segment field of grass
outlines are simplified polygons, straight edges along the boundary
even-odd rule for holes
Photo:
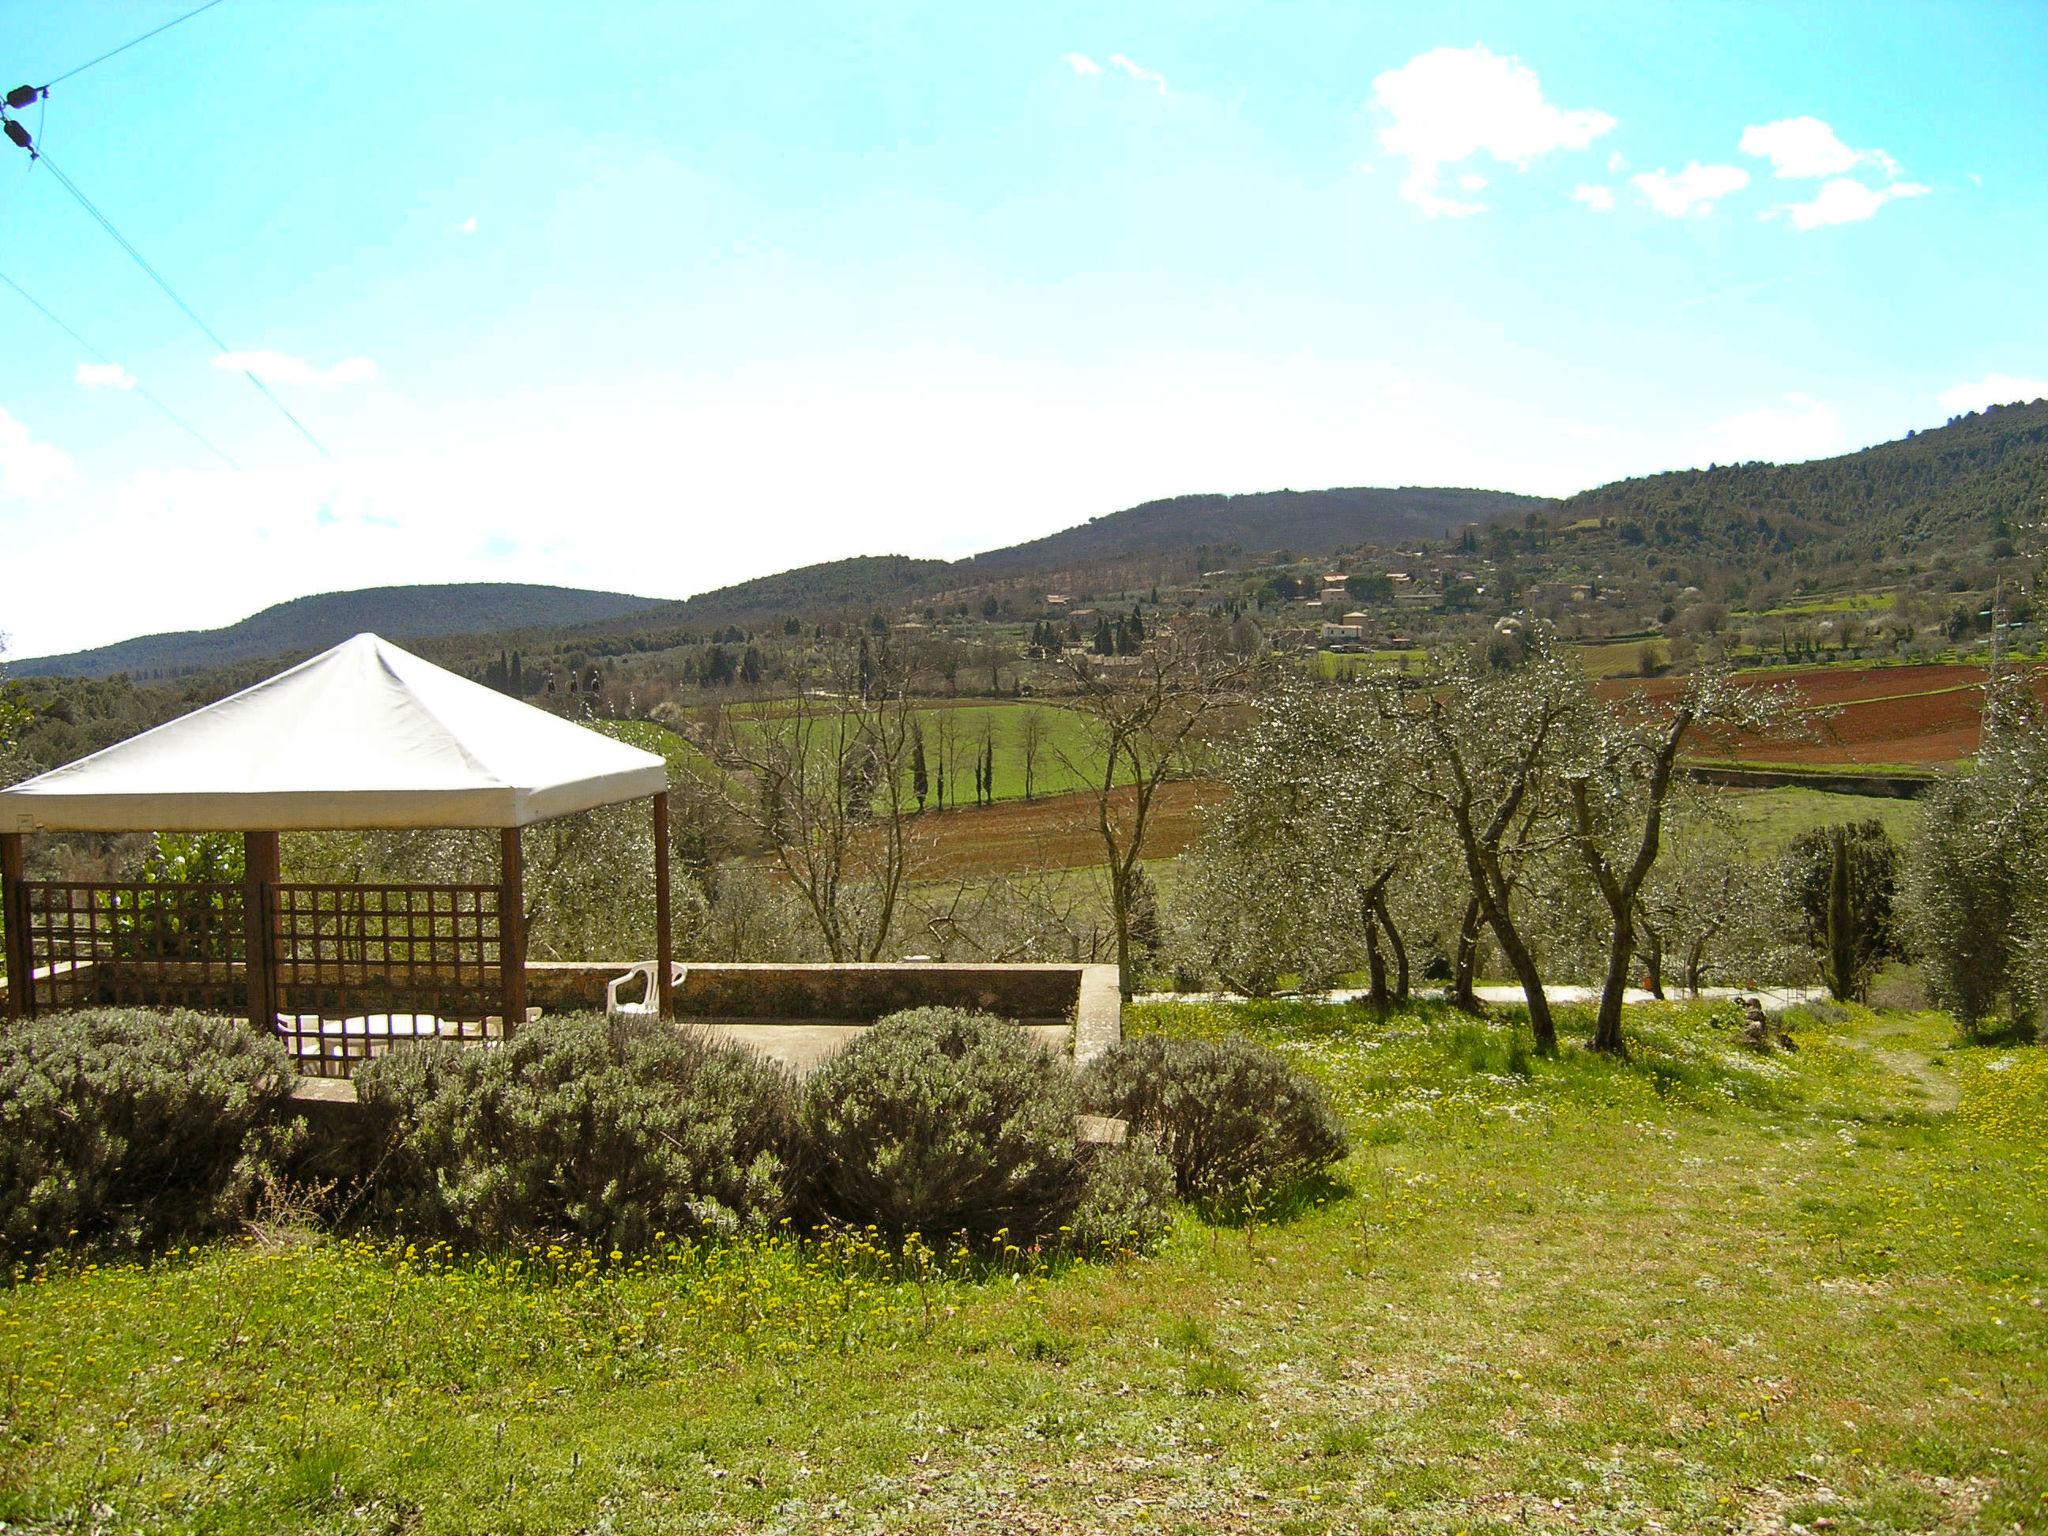
[[[1877,590],[1798,599],[1760,612],[1738,611],[1733,617],[1738,621],[1754,619],[1821,617],[1873,612],[1891,607],[1894,599],[1892,589]]]
[[[1839,794],[1794,787],[1729,792],[1723,802],[1747,843],[1760,853],[1781,847],[1796,837],[1815,828],[1876,818],[1895,840],[1905,841],[1918,826],[1922,808],[1915,800]]]
[[[1074,713],[1055,704],[1022,700],[1004,702],[930,701],[914,705],[912,712],[924,739],[930,805],[936,807],[942,749],[950,738],[954,762],[947,774],[946,806],[974,804],[974,761],[985,740],[994,746],[994,798],[999,802],[1024,798],[1027,722],[1035,720],[1040,736],[1031,780],[1034,799],[1087,787],[1100,760],[1091,750],[1081,721]],[[752,713],[768,713],[783,707],[771,702]],[[749,712],[736,710],[734,716],[743,726]]]
[[[1598,679],[1641,676],[1645,646],[1649,647],[1659,658],[1668,658],[1670,648],[1659,640],[1638,638],[1629,640],[1573,645],[1570,652],[1591,678]]]
[[[1514,1024],[1297,1004],[1133,1009],[1137,1030],[1254,1032],[1326,1082],[1358,1142],[1338,1181],[1241,1225],[1184,1217],[1158,1258],[1062,1268],[962,1259],[939,1239],[887,1260],[856,1240],[822,1250],[775,1236],[644,1256],[556,1253],[486,1259],[317,1237],[224,1243],[146,1263],[61,1264],[16,1280],[0,1297],[0,1524],[33,1530],[506,1532],[779,1531],[2010,1531],[2048,1524],[2048,1052],[1958,1046],[1944,1018],[1857,1012],[1796,1021],[1797,1054],[1753,1058],[1697,1004],[1633,1010],[1634,1062],[1528,1059]]]
[[[1362,672],[1379,672],[1407,670],[1421,672],[1426,666],[1429,653],[1421,648],[1404,649],[1377,649],[1352,653],[1314,652],[1315,675],[1326,679],[1352,675]]]

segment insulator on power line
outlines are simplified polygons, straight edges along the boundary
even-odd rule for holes
[[[7,108],[19,110],[35,102],[42,93],[37,87],[21,85],[8,92],[5,98]]]
[[[4,121],[4,130],[8,139],[30,153],[32,157],[36,154],[30,134],[20,123],[12,119]]]

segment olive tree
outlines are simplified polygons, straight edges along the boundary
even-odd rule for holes
[[[1628,705],[1592,703],[1589,695],[1571,716],[1563,778],[1567,841],[1606,911],[1606,956],[1592,1044],[1595,1050],[1623,1055],[1622,1006],[1637,942],[1635,927],[1643,891],[1661,853],[1665,813],[1675,785],[1679,753],[1696,730],[1733,731],[1752,737],[1776,732],[1795,705],[1789,691],[1737,685],[1724,671],[1695,672],[1676,695],[1659,706],[1635,697]]]
[[[1536,953],[1536,934],[1525,927],[1526,893],[1517,893],[1537,864],[1555,850],[1564,766],[1571,760],[1573,739],[1586,729],[1593,701],[1585,679],[1541,626],[1506,619],[1486,645],[1459,652],[1438,665],[1417,696],[1398,700],[1395,708],[1413,712],[1425,751],[1426,770],[1417,787],[1446,827],[1465,871],[1471,899],[1523,989],[1537,1048],[1546,1053],[1556,1050],[1556,1031]]]
[[[1410,976],[1409,950],[1391,897],[1398,877],[1412,871],[1420,821],[1412,720],[1388,705],[1376,684],[1324,684],[1290,675],[1261,692],[1252,725],[1221,752],[1218,775],[1229,793],[1188,860],[1179,896],[1184,942],[1235,987],[1259,991],[1286,970],[1312,983],[1366,961],[1374,1002],[1406,1001]]]
[[[1996,1016],[2002,1003],[2015,1023],[2035,1019],[2048,992],[2048,730],[2039,699],[2025,678],[2008,674],[1987,689],[1983,737],[1973,773],[1943,780],[1928,795],[1918,829],[1907,849],[1902,896],[1908,941],[1936,1000],[1956,1013],[1966,1027],[1977,1028]]]
[[[1663,999],[1667,986],[1681,987],[1695,996],[1713,979],[1753,986],[1811,975],[1810,955],[1797,933],[1797,921],[1775,866],[1754,857],[1723,808],[1720,797],[1692,787],[1667,812],[1662,852],[1638,896],[1635,929],[1636,954],[1650,992]]]

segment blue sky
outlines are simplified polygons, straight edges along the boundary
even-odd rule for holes
[[[541,579],[671,595],[852,552],[965,555],[1164,494],[1350,484],[1458,484],[1563,494],[1624,475],[1737,458],[1809,458],[1896,436],[1988,402],[2048,392],[2048,7],[2040,4],[1200,5],[321,4],[233,0],[59,86],[22,123],[331,451],[314,453],[28,157],[0,143],[0,267],[115,362],[109,370],[0,287],[0,624],[20,655],[232,619],[303,591],[421,580]],[[0,2],[0,83],[42,83],[190,4]],[[158,414],[128,381],[153,392],[235,462],[233,469]]]

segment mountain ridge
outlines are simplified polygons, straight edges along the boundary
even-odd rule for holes
[[[621,617],[660,606],[662,600],[594,590],[525,583],[427,583],[310,594],[267,607],[235,623],[210,630],[174,631],[137,636],[103,646],[7,662],[7,671],[15,677],[105,677],[125,672],[138,678],[161,678],[288,655],[314,653],[371,628],[395,640],[416,640],[532,627],[536,617],[546,616],[551,628]]]

